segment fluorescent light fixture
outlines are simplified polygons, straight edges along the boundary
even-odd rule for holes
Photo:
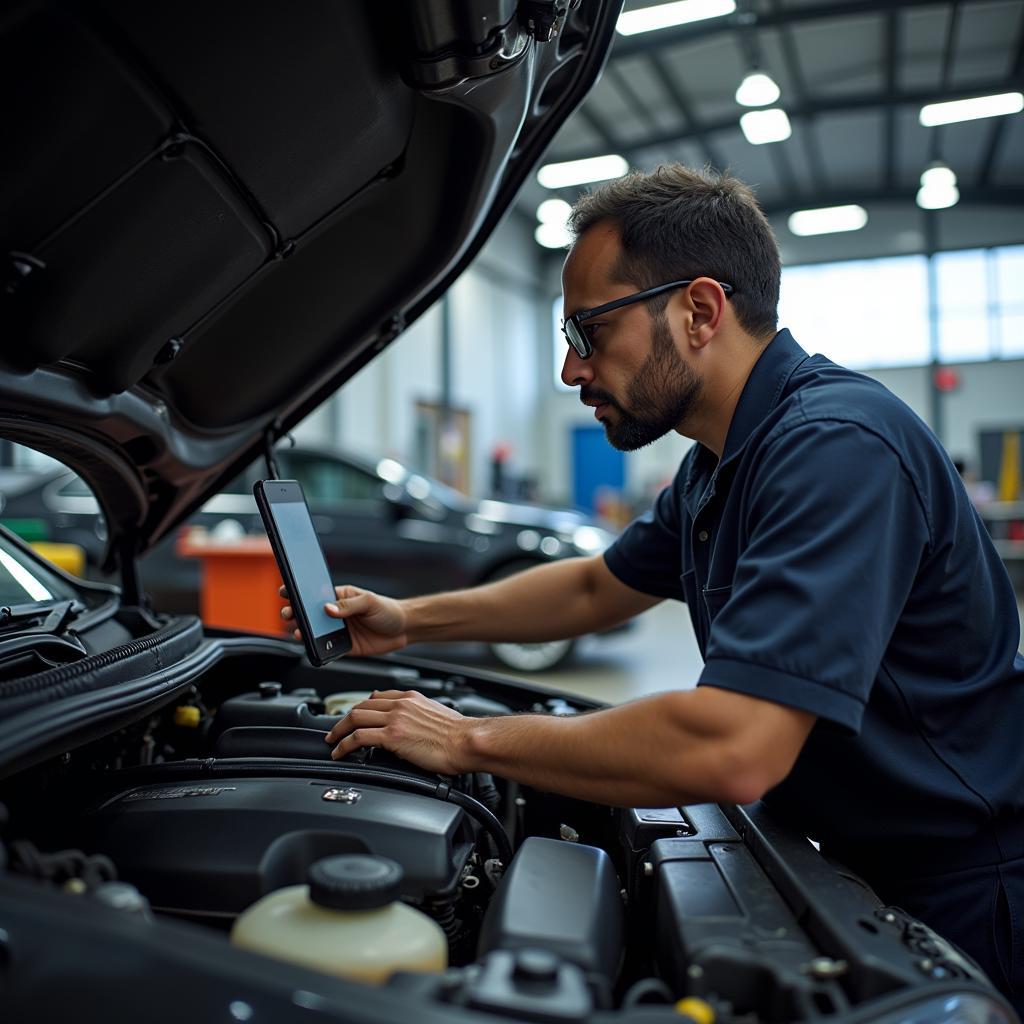
[[[789,230],[794,234],[800,236],[809,236],[859,230],[866,225],[868,218],[866,210],[857,204],[805,210],[794,212],[788,219]]]
[[[735,0],[676,0],[676,2],[665,3],[624,12],[619,16],[617,23],[617,32],[627,36],[667,28],[678,25],[732,14],[736,9]]]
[[[556,223],[564,225],[572,209],[569,203],[561,199],[553,198],[544,201],[537,207],[537,218],[540,223]]]
[[[628,169],[628,164],[624,158],[618,155],[602,156],[566,162],[550,164],[541,167],[537,175],[538,182],[545,188],[554,189],[610,179],[622,176]]]
[[[925,105],[920,112],[919,119],[922,126],[929,127],[983,118],[1016,114],[1024,110],[1024,94],[1017,92],[1001,94]]]
[[[956,205],[959,199],[959,192],[957,186],[943,186],[930,188],[926,186],[919,189],[916,198],[917,205],[923,209],[928,210],[944,209]]]
[[[791,134],[791,126],[786,112],[780,108],[773,108],[767,110],[751,111],[741,116],[740,125],[744,135],[749,143],[756,145],[782,141],[789,138]]]
[[[780,96],[780,89],[773,79],[769,75],[755,70],[746,76],[736,91],[735,98],[738,104],[749,107],[761,107],[768,106],[778,100]]]
[[[948,188],[957,186],[957,176],[948,166],[939,161],[932,164],[923,172],[920,178],[920,186],[928,188]]]
[[[916,197],[917,205],[926,210],[946,209],[955,205],[959,199],[956,174],[946,165],[940,161],[932,164],[920,176],[920,188]]]
[[[567,246],[573,241],[573,236],[566,225],[556,222],[539,223],[535,231],[535,240],[545,248],[559,249]]]

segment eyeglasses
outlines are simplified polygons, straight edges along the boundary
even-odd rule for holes
[[[633,303],[651,298],[667,291],[692,285],[694,279],[671,282],[644,290],[612,301],[591,309],[577,311],[563,321],[561,327],[567,341],[582,359],[589,359],[594,349],[586,329],[581,325],[586,321]],[[718,282],[727,297],[731,297],[735,290],[733,286],[724,282]]]

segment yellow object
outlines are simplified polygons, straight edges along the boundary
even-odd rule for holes
[[[714,1009],[705,1001],[694,997],[689,997],[678,1001],[674,1006],[675,1011],[680,1014],[689,1017],[698,1024],[713,1024],[715,1017]]]
[[[31,542],[31,547],[43,557],[62,570],[77,576],[84,576],[85,568],[85,551],[81,546],[74,544],[59,543],[46,541]]]
[[[997,497],[999,501],[1012,502],[1019,500],[1021,487],[1020,458],[1020,434],[1016,431],[1006,431],[1003,435],[1002,455],[999,476]]]
[[[201,712],[199,708],[192,706],[180,706],[175,709],[174,716],[174,725],[190,728],[195,728],[199,726],[201,722]]]
[[[384,983],[394,971],[441,972],[447,968],[447,939],[440,926],[425,914],[398,901],[373,910],[341,911],[316,905],[310,900],[308,885],[296,885],[277,890],[259,900],[238,917],[231,932],[231,943],[246,949],[332,974],[372,984]]]

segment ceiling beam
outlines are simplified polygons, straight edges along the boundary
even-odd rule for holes
[[[649,58],[652,71],[669,96],[688,126],[687,131],[688,137],[695,139],[701,146],[710,165],[719,170],[724,170],[725,164],[720,154],[709,138],[684,87],[670,72],[663,56],[657,53],[651,53]]]
[[[851,204],[869,205],[890,202],[914,204],[917,190],[914,186],[890,189],[882,188],[869,190],[857,189],[844,190],[836,188],[826,194],[814,196],[814,207],[822,207]],[[973,187],[960,189],[960,205],[1007,206],[1012,207],[1024,204],[1024,187],[1011,187],[980,188]],[[787,214],[801,207],[804,200],[797,196],[776,196],[761,202],[762,208],[767,216],[777,216]]]
[[[777,178],[781,186],[781,191],[793,196],[800,195],[802,190],[794,172],[788,153],[785,147],[773,145],[769,147],[769,155]]]
[[[789,6],[773,11],[755,14],[749,11],[740,11],[728,16],[627,37],[617,36],[609,57],[611,61],[630,56],[700,40],[724,33],[740,30],[751,24],[759,28],[774,28],[808,22],[862,15],[885,14],[892,10],[892,0],[842,0],[834,3],[826,2]],[[900,0],[900,9],[945,6],[945,0]],[[964,6],[981,5],[989,0],[960,0]]]
[[[794,39],[788,23],[779,27],[780,42],[785,65],[798,106],[805,106],[808,95],[808,91],[802,71]],[[827,187],[827,179],[822,155],[814,129],[815,120],[813,115],[807,115],[801,136],[814,191],[824,191]],[[772,12],[778,13],[784,10],[780,0],[772,0]],[[784,100],[780,105],[786,107]]]
[[[806,98],[802,105],[785,106],[791,121],[824,114],[848,113],[866,110],[887,110],[891,107],[919,107],[927,104],[1021,89],[1021,74],[983,83],[972,83],[970,88],[956,87],[910,90],[894,94],[883,91],[846,96]],[[699,137],[691,130],[663,132],[645,139],[641,145],[634,144],[629,148],[634,152],[642,149],[665,148]],[[731,114],[712,121],[701,122],[700,134],[709,136],[715,133],[738,130],[738,115]],[[550,160],[572,160],[601,155],[608,150],[590,148],[548,154]]]
[[[649,131],[659,132],[662,128],[650,109],[649,103],[641,98],[631,82],[620,66],[609,66],[606,71],[605,81],[613,84],[630,110],[634,112],[636,117],[645,123]]]
[[[1006,134],[1008,118],[1002,117],[996,119],[991,128],[988,142],[976,183],[978,187],[984,187],[989,184],[999,151]],[[1011,73],[1011,77],[1019,80],[1024,76],[1024,10],[1022,10],[1020,28],[1017,40],[1014,62]]]
[[[588,106],[585,102],[578,110],[577,114],[592,131],[601,139],[602,147],[598,155],[608,153],[615,153],[620,151],[621,145],[614,137],[603,119],[593,110],[593,103]]]
[[[899,10],[893,9],[886,14],[885,59],[885,86],[887,93],[894,97],[897,93],[897,80],[898,58],[901,44],[900,21]],[[896,105],[891,105],[885,110],[883,149],[883,181],[886,188],[893,188],[896,182],[897,168]]]
[[[948,88],[952,75],[953,63],[960,22],[960,0],[952,0],[943,50],[940,83],[943,89]],[[930,135],[930,162],[938,161],[942,155],[942,144],[944,137],[944,126],[936,126]]]

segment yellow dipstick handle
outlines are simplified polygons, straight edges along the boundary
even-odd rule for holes
[[[714,1024],[715,1016],[714,1010],[706,1001],[693,997],[687,997],[675,1003],[674,1008],[678,1014],[688,1017],[697,1024]]]
[[[175,725],[189,728],[195,728],[199,726],[201,722],[201,712],[199,708],[194,706],[180,706],[175,709],[174,716],[174,721]]]

